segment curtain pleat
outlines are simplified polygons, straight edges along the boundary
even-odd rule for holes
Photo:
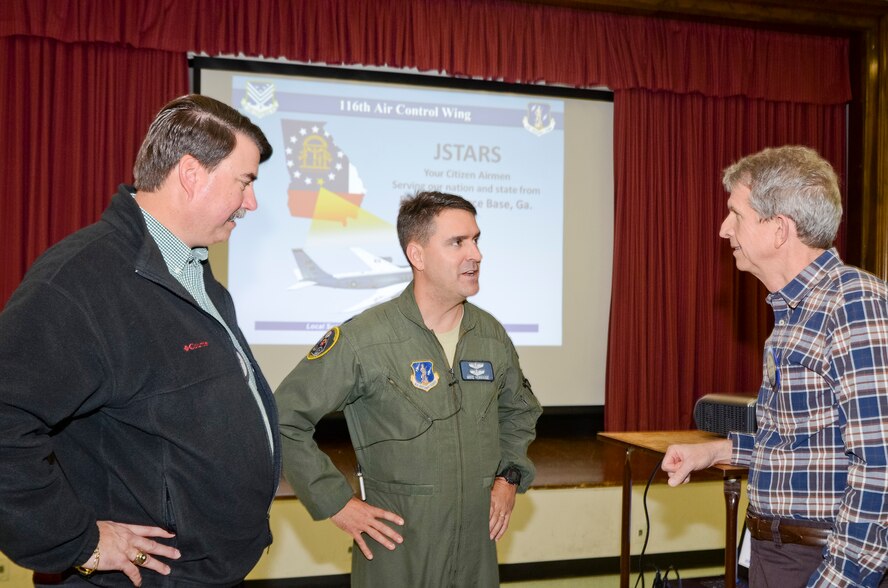
[[[68,42],[100,42],[177,52],[203,52],[210,55],[235,54],[338,64],[384,65],[515,82],[545,82],[581,87],[605,85],[616,90],[639,88],[725,97],[738,95],[771,100],[822,104],[847,102],[850,98],[847,39],[843,39],[662,19],[609,14],[501,0],[283,0],[159,0],[145,3],[131,0],[6,0],[4,16],[0,16],[0,36],[21,35],[47,37]]]

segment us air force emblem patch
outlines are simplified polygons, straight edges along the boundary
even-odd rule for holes
[[[462,360],[460,363],[460,370],[461,376],[464,381],[494,381],[494,373],[491,362],[485,361]]]
[[[317,359],[329,352],[338,341],[340,334],[339,327],[333,327],[314,345],[306,357],[309,360]]]
[[[413,386],[424,391],[428,391],[435,387],[439,381],[438,375],[434,370],[433,361],[416,361],[411,363],[412,373],[410,380]]]

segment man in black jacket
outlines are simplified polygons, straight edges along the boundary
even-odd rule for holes
[[[175,99],[161,110],[149,129],[134,167],[135,187],[121,186],[99,222],[71,235],[47,251],[34,264],[0,316],[0,547],[13,561],[35,570],[60,573],[58,583],[149,586],[204,585],[229,586],[241,583],[271,539],[267,516],[281,472],[275,401],[237,324],[231,296],[213,277],[206,259],[206,246],[228,239],[237,219],[257,206],[253,188],[260,163],[271,157],[271,147],[262,132],[239,112],[210,98],[194,95]]]

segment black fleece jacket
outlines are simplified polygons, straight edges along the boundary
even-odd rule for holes
[[[182,559],[170,562],[173,572],[166,578],[143,568],[143,586],[232,585],[248,573],[271,540],[267,515],[280,477],[280,456],[276,408],[272,394],[251,354],[250,359],[274,434],[273,453],[260,412],[225,331],[169,273],[128,186],[122,185],[99,222],[80,230],[49,249],[34,264],[0,316],[0,550],[21,565],[42,571],[61,571],[86,561],[98,542],[97,519],[163,527],[177,535],[167,542],[181,550]],[[205,266],[206,291],[249,355],[249,348],[237,326],[232,299]],[[122,573],[95,574],[88,579],[100,585],[131,585]]]

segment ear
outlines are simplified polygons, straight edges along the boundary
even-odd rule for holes
[[[406,253],[408,260],[416,270],[421,271],[424,269],[424,252],[421,245],[413,241],[411,241],[406,248]]]
[[[197,159],[187,153],[181,157],[176,168],[179,183],[189,199],[196,193],[202,183],[202,180],[206,172],[203,166]]]
[[[781,215],[777,215],[774,219],[776,228],[774,236],[775,242],[774,240],[775,248],[778,249],[786,244],[790,239],[796,235],[796,229],[795,222],[788,217]]]

